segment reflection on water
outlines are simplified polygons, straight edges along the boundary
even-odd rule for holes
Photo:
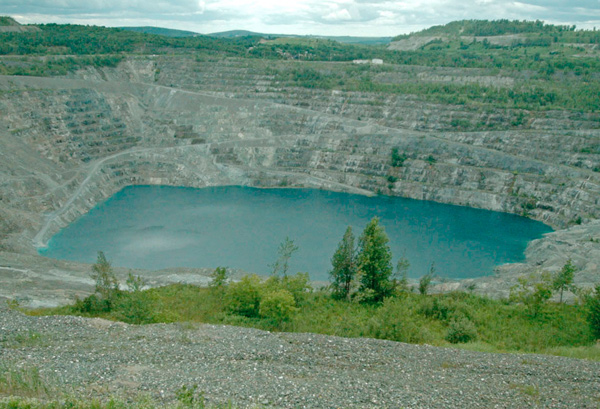
[[[411,262],[410,275],[419,278],[434,263],[439,274],[451,278],[465,278],[491,274],[494,267],[504,263],[521,261],[528,242],[552,230],[544,224],[514,215],[423,201],[388,197],[371,197],[309,189],[261,189],[233,186],[198,189],[157,186],[133,186],[124,189],[55,235],[41,254],[55,258],[94,263],[98,249],[104,251],[115,266],[160,269],[171,267],[207,267],[226,266],[264,274],[277,255],[277,247],[287,236],[300,246],[291,261],[291,271],[309,272],[313,279],[326,281],[332,256],[348,225],[352,226],[357,237],[372,216],[378,216],[388,235],[395,261],[404,254]]]

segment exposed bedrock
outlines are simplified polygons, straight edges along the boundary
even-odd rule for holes
[[[0,77],[0,247],[6,252],[34,254],[55,232],[125,186],[135,184],[158,184],[197,187],[232,184],[267,187],[305,186],[362,193],[394,195],[527,215],[560,229],[582,223],[582,229],[600,216],[600,173],[593,170],[600,165],[600,152],[589,147],[600,146],[600,132],[587,117],[573,118],[571,114],[551,113],[526,129],[456,132],[443,125],[454,109],[459,116],[461,108],[435,105],[384,96],[386,107],[350,101],[376,100],[378,96],[299,90],[284,101],[266,91],[252,95],[241,85],[230,95],[219,90],[199,91],[203,83],[158,85],[159,81],[150,81],[156,62],[133,61],[98,75],[93,70],[79,73],[79,78]],[[598,231],[594,226],[589,233],[573,229],[553,235],[591,235],[583,245],[574,245],[556,257],[548,245],[533,244],[528,251],[528,267],[519,267],[520,271],[539,266],[552,269],[571,256],[585,273],[585,283],[598,281]],[[427,111],[427,127],[408,124],[394,118],[396,110],[414,118]],[[391,166],[392,148],[407,156],[402,166]],[[334,108],[340,98],[347,100],[343,109]],[[561,124],[555,127],[544,126],[544,121]],[[296,106],[303,94],[304,106]]]

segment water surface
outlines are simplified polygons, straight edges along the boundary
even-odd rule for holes
[[[438,274],[451,278],[466,278],[489,275],[499,264],[522,261],[527,243],[552,230],[542,223],[514,215],[432,202],[382,196],[372,197],[310,189],[260,189],[236,186],[214,187],[200,189],[159,186],[131,186],[125,188],[55,235],[40,253],[49,257],[92,263],[101,249],[115,266],[156,270],[171,267],[209,267],[226,266],[266,275],[270,271],[268,266],[275,261],[279,244],[288,236],[299,246],[290,263],[291,272],[308,272],[314,280],[326,280],[331,267],[330,260],[348,225],[352,226],[357,238],[372,216],[378,216],[389,237],[395,265],[397,259],[404,254],[411,264],[409,275],[414,278],[425,274],[433,262]]]

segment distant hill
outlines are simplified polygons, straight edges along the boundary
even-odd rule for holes
[[[246,30],[231,30],[227,31],[207,34],[212,37],[223,38],[233,38],[237,37],[256,36],[271,38],[286,37],[290,37],[290,35],[267,34],[263,33],[254,32]]]
[[[19,26],[20,24],[11,17],[7,16],[1,16],[0,19],[0,26]]]
[[[134,32],[150,34],[167,36],[168,37],[192,37],[202,35],[202,34],[190,31],[171,29],[158,27],[146,26],[141,27],[118,27],[121,29]]]
[[[278,34],[271,34],[261,33],[244,30],[231,30],[229,31],[208,34],[209,36],[221,38],[232,38],[250,36],[257,36],[269,39],[282,38],[292,38],[325,39],[347,44],[378,45],[387,45],[391,41],[391,37],[364,37],[342,36],[300,35]]]
[[[315,36],[316,38],[320,38],[327,39],[340,42],[341,43],[351,44],[374,45],[386,45],[390,43],[392,37],[364,37],[342,36]]]
[[[0,16],[0,33],[17,32],[35,32],[40,31],[39,28],[32,26],[24,26],[20,24],[10,16]]]
[[[451,22],[445,25],[437,25],[418,32],[394,37],[391,41],[396,41],[415,36],[421,37],[442,36],[494,36],[524,34],[550,34],[574,31],[576,26],[569,26],[545,24],[543,21],[520,21],[516,20],[512,21],[504,19],[502,20],[463,20]]]
[[[554,49],[559,45],[581,47],[596,47],[600,42],[600,32],[588,30],[576,30],[576,26],[546,24],[542,21],[478,20],[461,20],[442,25],[434,26],[418,32],[394,37],[391,41],[389,49],[400,51],[412,51],[423,50],[429,46],[448,49],[466,49],[468,44],[475,42],[483,43],[486,48],[493,47],[499,48],[534,47],[551,48],[553,52],[560,52]]]

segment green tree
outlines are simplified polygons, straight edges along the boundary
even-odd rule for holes
[[[332,269],[329,274],[332,282],[332,293],[335,299],[349,299],[351,287],[356,274],[356,259],[355,238],[351,226],[348,226],[342,240],[339,244],[337,249],[332,258]]]
[[[96,281],[95,290],[103,299],[110,300],[119,293],[119,283],[112,269],[110,262],[106,259],[105,254],[99,250],[96,263],[92,265],[92,272],[91,277]]]
[[[379,217],[374,217],[367,225],[364,230],[359,239],[359,252],[357,258],[358,274],[360,278],[360,292],[373,294],[364,301],[381,302],[385,297],[390,295],[393,289],[390,281],[390,277],[393,271],[392,262],[392,254],[388,245],[389,239],[384,229],[379,223]]]
[[[260,316],[267,319],[272,320],[274,324],[278,326],[287,321],[298,311],[294,297],[288,290],[280,289],[279,290],[265,294],[260,301],[259,310]]]
[[[433,262],[428,273],[422,276],[419,281],[419,293],[422,295],[427,295],[430,286],[432,281],[435,276],[435,266]]]
[[[253,319],[259,315],[259,308],[262,295],[262,284],[260,278],[256,275],[246,275],[238,282],[233,283],[228,286],[225,296],[225,303],[229,311],[235,314],[245,316]]]
[[[289,267],[289,261],[294,252],[298,251],[298,246],[295,245],[294,241],[287,237],[283,241],[279,246],[278,251],[278,258],[275,263],[271,265],[272,270],[271,274],[277,276],[281,275],[286,278]]]
[[[551,298],[553,285],[552,280],[552,276],[547,272],[543,272],[540,274],[533,273],[528,276],[520,277],[518,280],[518,284],[511,288],[510,293],[509,300],[515,302],[521,302],[527,307],[531,316],[535,318],[539,315],[547,301]]]
[[[126,281],[126,283],[130,292],[137,292],[141,291],[146,284],[145,280],[140,276],[136,276],[132,273],[130,272]]]
[[[576,272],[576,267],[572,264],[572,260],[569,258],[565,264],[559,272],[554,276],[552,285],[554,290],[560,292],[560,301],[562,304],[563,298],[563,293],[564,289],[571,290],[574,277],[574,273]]]
[[[223,291],[227,287],[227,283],[229,279],[229,275],[225,267],[218,267],[210,274],[211,280],[208,287],[219,291]]]
[[[410,292],[411,289],[408,282],[408,271],[410,267],[410,263],[404,254],[398,261],[396,268],[396,272],[393,279],[393,285],[396,291],[401,293]]]
[[[586,306],[588,310],[587,317],[592,333],[596,339],[600,339],[600,284],[596,285],[594,295],[590,295],[586,300]]]
[[[408,156],[404,153],[400,154],[398,147],[393,147],[391,153],[390,165],[393,167],[402,167],[404,163]]]

